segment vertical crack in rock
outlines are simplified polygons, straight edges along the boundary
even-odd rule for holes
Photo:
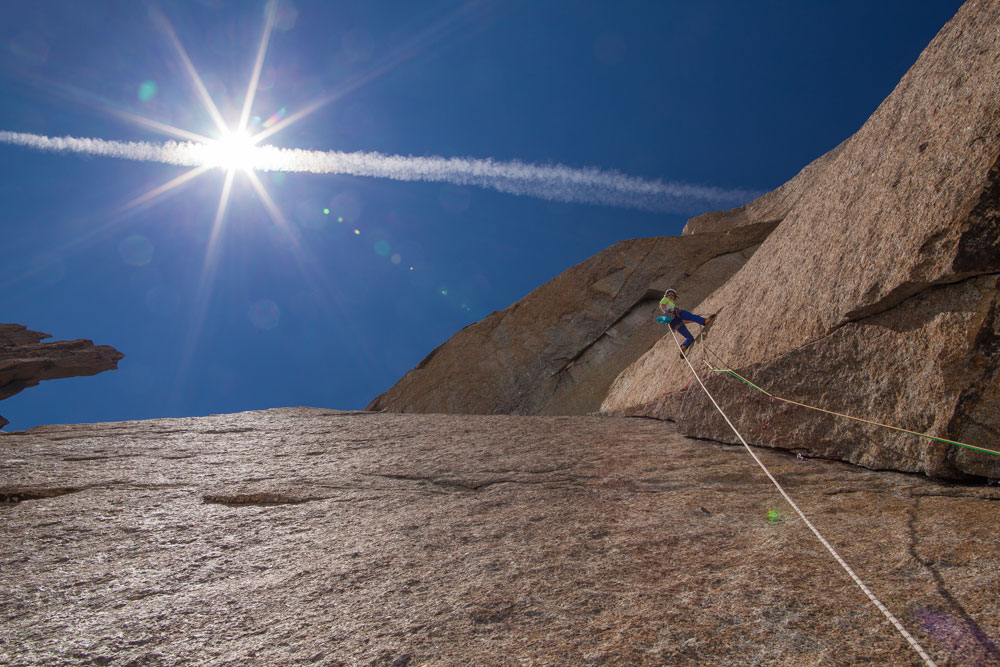
[[[650,283],[665,282],[686,291],[693,305],[740,268],[748,256],[747,249],[754,249],[775,229],[772,223],[757,223],[736,229],[685,237],[633,239],[617,243],[541,285],[508,309],[462,329],[369,405],[370,409],[412,412],[547,414],[587,414],[598,409],[608,386],[623,368],[647,351],[658,336],[651,317],[635,322],[637,304],[644,304]],[[679,285],[675,283],[684,275],[696,276]]]
[[[969,431],[975,433],[991,435],[1000,443],[1000,423],[988,424],[979,421],[975,418],[978,408],[991,399],[991,393],[996,391],[995,384],[1000,376],[1000,298],[995,298],[990,305],[972,346],[975,351],[973,368],[978,369],[975,379],[963,389],[957,402],[953,416],[948,426],[949,433],[963,433]],[[987,407],[984,412],[993,413],[993,410]]]
[[[1000,650],[988,635],[970,615],[950,591],[941,574],[933,563],[921,557],[917,550],[917,537],[916,524],[920,506],[920,498],[915,496],[913,505],[907,510],[907,522],[908,534],[907,551],[911,557],[928,571],[933,579],[938,593],[948,606],[948,612],[928,607],[917,610],[914,615],[935,641],[947,647],[952,654],[959,654],[963,664],[988,665],[1000,665]]]

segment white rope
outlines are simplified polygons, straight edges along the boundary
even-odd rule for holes
[[[847,563],[809,520],[753,451],[707,389],[688,359],[681,347],[675,332],[671,329],[671,334],[675,343],[682,356],[705,393],[750,454],[785,499],[808,527],[859,587],[920,656],[928,667],[937,667],[937,665],[920,645],[898,620],[861,580]]]

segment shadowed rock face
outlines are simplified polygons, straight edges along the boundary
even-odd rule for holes
[[[722,311],[705,344],[691,356],[700,368],[702,359],[732,368],[778,395],[841,412],[992,449],[1000,449],[1000,309],[997,298],[1000,249],[1000,2],[970,0],[938,34],[904,78],[858,133],[820,161],[822,168],[791,190],[798,192],[782,222],[733,278],[696,307],[701,312]],[[780,408],[777,418],[784,425],[759,438],[763,442],[870,465],[951,477],[974,475],[1000,478],[1000,459],[944,444],[897,435],[797,408]],[[667,337],[618,377],[602,406],[605,411],[677,419],[682,433],[734,441],[704,397],[680,393],[691,376],[680,363],[673,341]],[[771,412],[759,395],[730,377],[712,376],[708,385],[751,433]]]
[[[767,222],[692,237],[635,239],[621,242],[568,270],[512,306],[460,331],[367,407],[372,410],[432,413],[584,414],[598,410],[613,379],[664,334],[665,328],[654,321],[662,291],[671,286],[703,299],[742,266],[775,225]]]
[[[920,664],[908,646],[783,502],[743,448],[683,439],[668,422],[623,418],[406,415],[297,408],[199,418],[45,427],[0,436],[0,663],[7,665],[139,665],[672,664]],[[941,485],[917,476],[879,472],[762,449],[759,456],[864,581],[940,664],[999,665],[996,592],[1000,586],[1000,489]]]
[[[23,325],[0,323],[0,400],[10,397],[29,387],[35,386],[44,380],[92,375],[117,368],[117,362],[125,356],[113,348],[105,345],[96,346],[89,340],[58,341],[41,343],[43,339],[52,337],[48,334],[28,330]],[[0,417],[0,428],[10,422]]]

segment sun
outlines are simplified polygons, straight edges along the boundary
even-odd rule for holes
[[[256,143],[249,133],[245,131],[231,131],[227,130],[222,133],[221,138],[205,145],[205,166],[223,169],[227,171],[250,171],[253,167],[254,152]]]

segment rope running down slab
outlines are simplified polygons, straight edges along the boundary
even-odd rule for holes
[[[683,358],[706,395],[742,443],[750,455],[806,525],[857,585],[898,631],[923,660],[927,667],[938,667],[934,661],[908,631],[904,628],[900,622],[863,582],[853,570],[811,522],[787,493],[754,452],[709,392],[682,349],[675,332],[671,328],[671,334],[675,343]]]

